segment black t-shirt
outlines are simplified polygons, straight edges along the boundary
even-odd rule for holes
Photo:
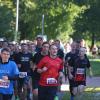
[[[84,59],[80,59],[80,57],[79,57],[74,61],[73,72],[73,73],[75,80],[79,80],[83,81],[81,80],[85,81],[86,79],[86,68],[89,68],[90,67],[90,63],[88,59],[85,57]],[[82,78],[84,79],[79,79]]]
[[[30,70],[30,61],[32,61],[32,54],[30,53],[23,53],[21,52],[17,54],[15,60],[15,61],[17,64],[21,64],[21,68],[19,68],[20,71],[25,72],[29,72]]]
[[[34,64],[35,62],[36,66],[44,56],[44,55],[41,54],[41,52],[39,52],[35,54],[32,60]]]
[[[15,57],[16,59],[17,53],[16,52],[12,52],[12,54],[10,54],[10,58],[8,58],[12,61],[15,61],[16,63]]]
[[[37,54],[39,52],[41,52],[42,48],[43,47],[36,46],[35,52],[36,50]]]
[[[77,53],[73,53],[69,52],[70,53],[67,53],[65,57],[65,61],[69,63],[68,64],[71,66],[74,66],[74,62],[78,57],[79,59],[79,55]],[[86,54],[85,55],[85,60],[86,58],[90,66],[90,64],[89,60]]]
[[[75,80],[73,81],[85,81],[86,79],[86,68],[89,68],[90,67],[90,63],[88,58],[86,54],[84,58],[85,59],[80,59],[80,57],[76,54],[72,54],[71,52],[67,54],[65,58],[65,59],[67,62],[69,66],[73,67],[73,71],[71,72],[74,77]]]
[[[64,58],[64,54],[63,50],[59,49],[57,55],[60,59],[63,59]]]
[[[69,75],[68,72],[68,68],[66,71],[66,69],[68,66],[67,65],[73,66],[74,62],[74,61],[77,57],[78,56],[74,53],[70,52],[66,54],[65,59],[65,64],[64,68],[65,76]]]
[[[44,55],[41,54],[41,52],[39,52],[35,54],[32,60],[34,64],[36,64],[37,65],[44,56]],[[37,67],[34,72],[32,70],[32,77],[38,80],[40,78],[40,74],[38,73],[37,72]]]
[[[75,53],[70,52],[66,54],[65,59],[65,60],[68,64],[69,65],[73,66],[74,62],[74,60],[78,57],[76,53]]]

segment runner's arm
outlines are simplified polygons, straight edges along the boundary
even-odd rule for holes
[[[8,80],[12,81],[13,80],[14,81],[19,79],[19,75],[14,75],[16,76],[3,76],[2,79],[4,80]]]
[[[92,77],[93,75],[92,68],[91,67],[87,68],[89,69],[89,76]]]

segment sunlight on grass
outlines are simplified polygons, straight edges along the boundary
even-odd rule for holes
[[[100,91],[100,86],[99,88],[95,88],[95,91]]]
[[[88,60],[93,61],[100,62],[100,59],[90,59]]]
[[[93,91],[94,88],[86,88],[85,91],[88,92]]]
[[[86,87],[85,92],[100,92],[100,87],[97,87],[93,88],[87,88]]]
[[[85,92],[79,96],[75,97],[75,100],[100,100],[100,92]],[[62,100],[70,100],[70,93],[68,92],[66,92]]]
[[[100,87],[86,87],[84,91],[87,92],[100,92]],[[68,85],[64,84],[62,85],[61,86],[61,91],[69,91],[69,85],[67,84]]]

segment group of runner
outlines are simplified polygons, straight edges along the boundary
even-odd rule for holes
[[[77,49],[77,43],[75,42],[74,41],[71,45],[71,50],[70,52],[66,54],[65,59],[65,68],[67,69],[68,75],[67,73],[69,82],[71,97],[71,99],[69,100],[74,100],[75,95],[76,96],[78,96],[84,91],[86,84],[86,70],[88,67],[90,76],[92,76],[92,72],[89,60],[87,57],[86,52],[86,48],[84,47],[79,47],[81,48]]]
[[[81,46],[79,42],[75,41],[71,44],[71,51],[66,54],[64,54],[64,52],[62,48],[61,49],[60,41],[56,40],[51,43],[47,42],[43,42],[43,37],[37,37],[36,40],[36,44],[34,43],[23,43],[19,45],[15,45],[10,43],[9,44],[5,41],[0,44],[1,48],[1,52],[0,57],[1,55],[0,66],[0,100],[11,100],[13,94],[15,95],[15,99],[26,100],[27,97],[27,100],[54,100],[57,95],[58,89],[58,88],[61,84],[63,81],[63,76],[68,77],[70,87],[71,99],[72,100],[74,100],[74,96],[78,95],[79,94],[84,91],[84,87],[86,84],[86,69],[87,67],[90,71],[90,75],[92,75],[92,73],[90,63],[86,54],[86,48]]]

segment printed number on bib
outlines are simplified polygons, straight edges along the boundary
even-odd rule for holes
[[[83,68],[77,68],[76,74],[75,77],[75,81],[84,81],[85,79],[85,69]]]
[[[5,88],[9,88],[10,81],[5,81],[1,79],[0,80],[0,87]]]
[[[57,84],[57,80],[54,78],[47,78],[47,84]]]
[[[27,76],[27,72],[20,72],[19,75],[20,78],[25,78]]]

